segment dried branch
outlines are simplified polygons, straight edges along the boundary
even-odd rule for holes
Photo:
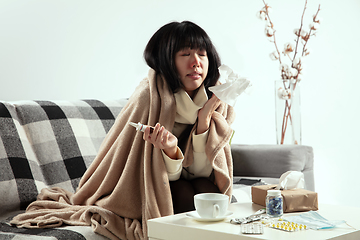
[[[307,4],[307,0],[305,2],[305,4],[303,12],[301,19],[301,22],[299,30],[299,34],[297,35],[296,44],[294,56],[292,60],[292,61],[296,58],[297,52],[299,41],[300,38],[303,25],[303,19],[306,9]],[[293,68],[293,63],[292,66]]]
[[[305,5],[301,17],[300,28],[295,30],[296,38],[294,39],[295,43],[295,47],[291,50],[294,52],[293,58],[290,57],[288,49],[286,49],[282,52],[286,57],[286,54],[291,62],[291,68],[296,69],[296,72],[292,71],[285,71],[281,67],[281,78],[285,80],[288,79],[295,79],[296,81],[300,80],[298,75],[302,72],[301,59],[295,64],[294,62],[297,57],[298,53],[302,57],[306,56],[310,53],[307,48],[307,43],[311,36],[316,36],[316,27],[320,22],[318,19],[318,14],[320,10],[320,4],[317,11],[313,18],[312,24],[310,28],[309,32],[304,31],[304,18],[307,7],[307,0],[305,0]],[[276,39],[276,30],[274,29],[274,25],[270,17],[269,10],[271,7],[263,0],[264,6],[260,11],[260,16],[265,15],[264,19],[266,20],[268,24],[265,30],[267,37],[271,38],[270,42],[274,43],[275,49],[278,56],[274,57],[275,54],[271,54],[272,60],[278,60],[281,66],[283,63]],[[298,50],[300,42],[303,42],[303,46],[300,54]]]
[[[279,96],[286,100],[285,103],[285,107],[282,121],[281,138],[281,144],[284,144],[285,134],[287,129],[288,123],[292,124],[292,118],[291,113],[292,101],[288,101],[294,96],[291,96],[293,90],[294,91],[299,80],[299,75],[302,70],[302,57],[308,56],[309,52],[307,48],[307,44],[311,36],[316,36],[317,25],[321,22],[318,18],[318,14],[320,10],[320,4],[316,13],[313,17],[309,32],[303,31],[304,25],[304,18],[307,7],[307,0],[305,0],[305,5],[301,17],[300,28],[295,30],[295,35],[298,36],[294,39],[295,43],[295,49],[292,44],[286,44],[283,53],[285,57],[287,56],[291,62],[290,68],[288,65],[282,63],[280,51],[279,51],[275,36],[276,30],[274,29],[274,25],[270,18],[269,11],[270,6],[264,2],[266,0],[262,0],[265,6],[258,12],[260,17],[265,19],[268,24],[265,30],[266,35],[274,45],[276,51],[269,55],[274,60],[279,60],[280,65],[281,77],[283,80],[284,89],[280,88],[279,87],[280,95],[278,91]],[[301,54],[298,52],[299,44],[303,43],[303,47],[301,51]],[[292,59],[289,52],[295,52]],[[296,80],[292,83],[291,79]],[[297,57],[298,53],[299,53],[300,57]],[[295,139],[295,145],[297,142]],[[286,80],[291,80],[289,81],[284,81]],[[288,86],[285,84],[288,83]]]

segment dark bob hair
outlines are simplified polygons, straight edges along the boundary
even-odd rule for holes
[[[208,91],[208,87],[214,86],[219,78],[219,73],[218,69],[221,64],[220,58],[207,33],[199,26],[189,21],[184,21],[182,22],[172,22],[167,24],[162,27],[152,36],[147,45],[144,52],[144,57],[147,64],[159,74],[162,74],[167,82],[173,94],[183,87],[175,64],[175,56],[177,52],[185,48],[206,50],[209,62],[208,73],[206,78],[204,81],[205,88],[209,96],[212,94]]]

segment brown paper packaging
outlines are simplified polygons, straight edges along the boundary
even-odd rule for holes
[[[293,189],[289,190],[280,190],[283,197],[283,210],[285,213],[294,212],[308,211],[313,210],[318,210],[318,196],[316,192],[311,191],[303,189]],[[252,201],[255,203],[266,207],[265,201],[267,193],[267,190],[275,189],[276,185],[263,185],[259,186],[252,186],[251,192],[252,194]]]

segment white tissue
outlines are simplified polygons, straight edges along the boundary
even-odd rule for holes
[[[219,68],[220,75],[220,79],[218,80],[223,84],[210,87],[209,86],[209,90],[213,92],[220,100],[232,106],[234,106],[236,102],[237,97],[249,87],[251,86],[251,84],[249,80],[245,78],[241,77],[236,73],[229,67],[226,65],[221,65]]]
[[[286,190],[298,188],[304,188],[305,186],[304,174],[302,172],[296,171],[288,171],[281,175],[281,176],[279,180],[279,184],[277,185],[276,189]]]

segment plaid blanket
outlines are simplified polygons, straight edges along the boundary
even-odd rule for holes
[[[82,176],[95,157],[102,141],[113,124],[116,117],[126,103],[126,98],[115,101],[82,100],[74,101],[40,101],[0,102],[0,217],[2,221],[0,225],[0,239],[17,239],[24,234],[37,235],[49,240],[48,236],[54,236],[58,239],[85,239],[80,231],[74,231],[75,227],[42,230],[17,229],[6,224],[6,218],[13,215],[15,211],[24,210],[30,203],[34,201],[42,188],[51,187],[60,187],[71,192],[75,191]]]

